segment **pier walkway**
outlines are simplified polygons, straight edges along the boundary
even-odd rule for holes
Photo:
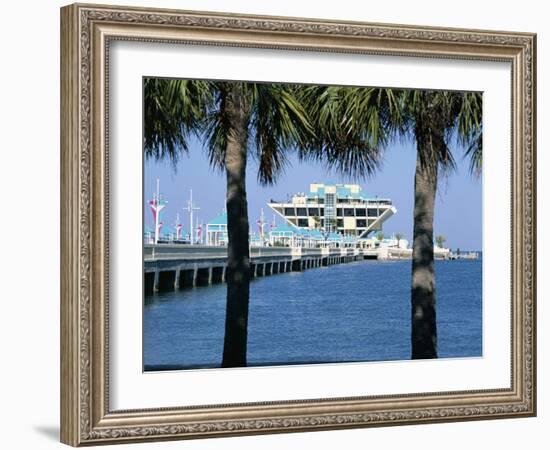
[[[222,246],[162,244],[153,245],[145,244],[144,249],[144,289],[147,294],[162,291],[226,282],[227,254],[227,247]],[[250,247],[251,278],[301,270],[368,259],[384,260],[389,259],[411,259],[413,250],[388,247],[368,248],[313,248],[291,247]],[[434,259],[452,259],[449,249],[435,249]]]
[[[157,244],[159,245],[144,245],[144,288],[146,293],[156,292],[225,282],[226,278],[227,258],[227,247],[198,245],[183,245]],[[377,259],[376,251],[351,248],[341,248],[259,247],[251,247],[250,252],[251,277],[266,276],[293,271],[301,271],[312,268],[350,262],[365,259]]]

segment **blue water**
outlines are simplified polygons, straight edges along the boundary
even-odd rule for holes
[[[410,299],[411,261],[363,261],[258,278],[251,281],[247,356],[249,365],[274,365],[303,363],[396,360],[410,359]],[[144,311],[144,365],[146,370],[209,367],[219,367],[223,349],[226,285],[217,285],[146,296]],[[456,261],[436,261],[436,282],[438,345],[439,358],[482,356],[482,260],[460,260]]]

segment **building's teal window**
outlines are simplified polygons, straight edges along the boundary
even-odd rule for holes
[[[319,216],[319,208],[309,208],[308,213],[309,216],[311,217],[315,216]]]
[[[376,217],[378,216],[378,212],[379,210],[375,208],[370,208],[367,210],[368,216],[369,217]]]

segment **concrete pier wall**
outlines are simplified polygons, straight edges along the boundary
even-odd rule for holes
[[[144,245],[144,287],[145,293],[149,293],[194,287],[226,282],[227,260],[227,248],[213,246],[161,244],[157,245]],[[300,271],[363,260],[368,259],[380,259],[411,258],[412,250],[406,250],[387,248],[368,249],[350,248],[313,248],[265,247],[251,247],[250,252],[250,278],[275,275],[293,271]]]

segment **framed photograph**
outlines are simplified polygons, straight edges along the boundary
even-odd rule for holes
[[[536,35],[528,33],[457,29],[76,4],[61,9],[61,441],[69,445],[83,445],[532,416],[536,414],[536,278],[535,144]]]

